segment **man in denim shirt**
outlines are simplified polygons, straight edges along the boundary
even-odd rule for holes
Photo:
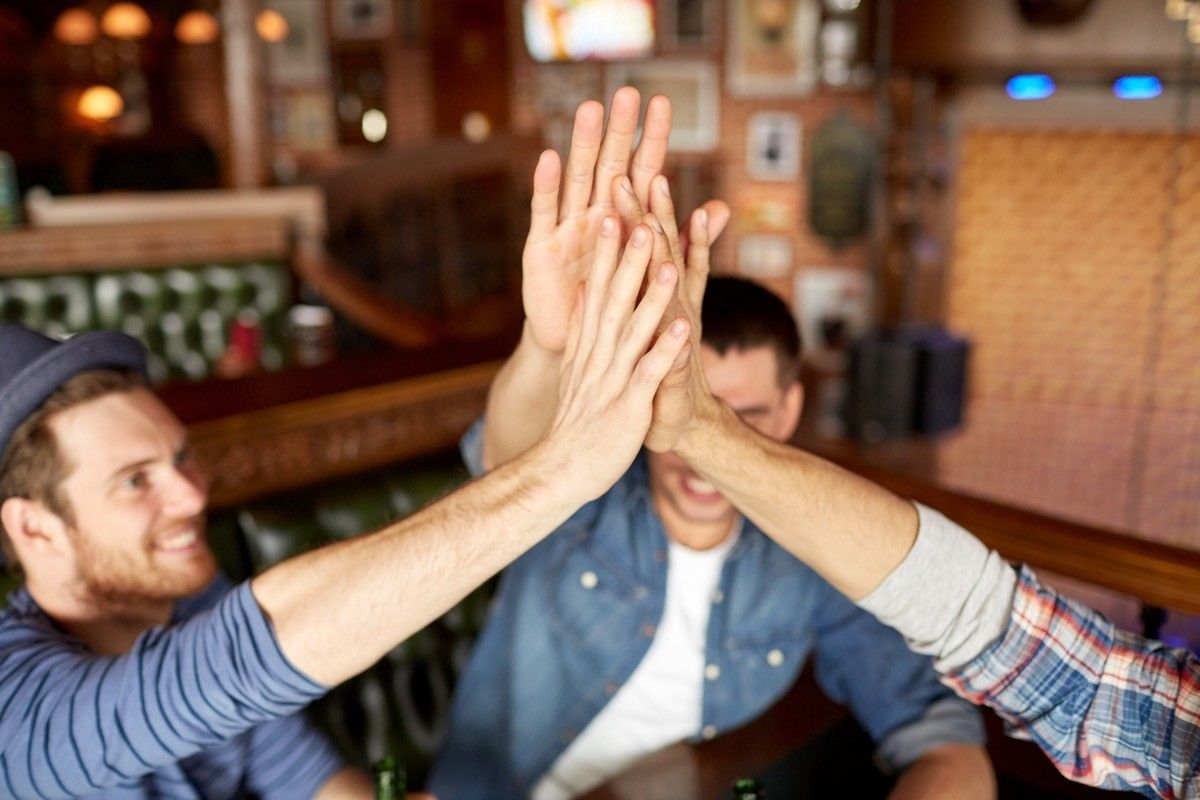
[[[461,798],[524,797],[546,800],[578,796],[653,750],[681,740],[707,739],[758,717],[789,689],[812,653],[818,682],[832,698],[847,705],[878,746],[878,756],[890,769],[903,770],[893,796],[988,797],[995,795],[978,713],[937,681],[928,659],[911,653],[900,636],[853,605],[813,571],[775,544],[673,454],[643,453],[610,492],[585,507],[505,572],[495,607],[458,689],[448,734],[430,785],[439,796]],[[720,278],[710,281],[703,309],[701,359],[711,390],[758,431],[782,442],[792,435],[801,411],[798,332],[785,304],[765,288],[741,279]],[[490,427],[497,414],[534,416],[538,382],[532,379],[540,355],[528,325],[527,334],[491,391],[487,429],[481,421],[463,440],[463,452],[474,473],[479,474],[508,455],[512,424],[494,434]],[[707,258],[705,231],[697,230],[688,261]]]

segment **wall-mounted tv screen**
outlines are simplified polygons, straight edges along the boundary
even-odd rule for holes
[[[654,44],[654,13],[653,0],[524,0],[524,29],[526,45],[532,57],[540,62],[636,58],[650,55]]]

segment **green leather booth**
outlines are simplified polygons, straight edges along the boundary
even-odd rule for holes
[[[172,379],[201,379],[207,377],[226,348],[231,321],[244,309],[256,312],[263,331],[262,363],[267,370],[283,365],[286,313],[292,302],[294,291],[292,273],[285,264],[258,261],[138,270],[119,270],[70,274],[0,275],[0,322],[19,322],[49,335],[62,336],[98,329],[120,329],[140,339],[148,347],[151,378],[156,383]]]

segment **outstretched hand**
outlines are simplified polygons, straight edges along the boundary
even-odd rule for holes
[[[686,361],[689,351],[689,322],[684,316],[670,321],[661,333],[656,332],[675,294],[679,273],[671,262],[651,262],[653,240],[649,227],[640,224],[632,232],[622,255],[619,222],[614,215],[604,218],[582,300],[572,319],[561,369],[559,405],[546,442],[570,454],[570,477],[585,497],[594,498],[606,491],[632,463],[644,440],[651,421],[653,400],[666,374]],[[649,269],[648,287],[640,302],[636,301]]]
[[[604,107],[594,100],[581,104],[576,113],[570,150],[564,171],[554,150],[543,151],[534,172],[531,223],[523,254],[522,297],[534,342],[549,352],[561,353],[565,347],[569,320],[579,287],[588,276],[602,219],[614,212],[611,188],[616,176],[630,175],[635,186],[648,196],[651,179],[662,171],[671,125],[671,106],[666,97],[656,96],[649,102],[640,143],[630,162],[631,146],[638,127],[641,95],[633,87],[623,87],[613,95],[608,124],[604,131]]]

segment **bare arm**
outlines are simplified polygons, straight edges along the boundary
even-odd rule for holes
[[[376,533],[315,551],[272,568],[251,582],[255,599],[272,623],[282,651],[296,668],[325,685],[338,683],[366,668],[398,643],[436,617],[563,522],[576,508],[606,491],[635,458],[649,426],[653,396],[664,376],[686,353],[688,324],[683,318],[655,340],[655,330],[672,296],[678,272],[669,264],[656,265],[655,279],[635,311],[635,301],[649,262],[651,246],[648,228],[636,229],[617,267],[620,250],[619,223],[612,217],[605,222],[588,279],[584,302],[565,352],[555,418],[546,436],[522,456],[413,516]]]
[[[990,760],[984,747],[961,744],[946,744],[931,750],[907,768],[901,775],[889,796],[890,800],[990,800],[996,797],[997,787]]]
[[[687,401],[693,409],[691,418],[674,447],[690,466],[716,486],[740,510],[774,540],[809,565],[849,598],[856,601],[871,592],[899,564],[916,540],[917,514],[913,506],[882,488],[817,457],[769,439],[743,424],[730,409],[713,398],[705,385],[698,359],[692,354]]]

